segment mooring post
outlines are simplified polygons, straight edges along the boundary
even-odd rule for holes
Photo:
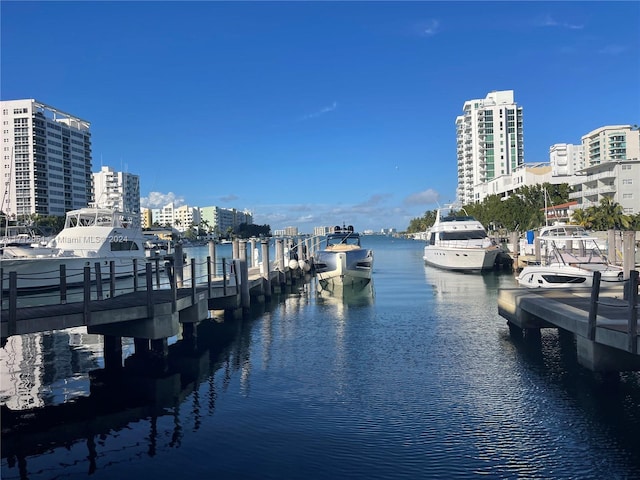
[[[616,265],[620,265],[617,259],[617,255],[615,230],[609,229],[607,232],[607,255],[609,262],[610,262]]]
[[[175,282],[178,288],[182,288],[183,286],[184,265],[182,244],[180,242],[176,242],[174,250],[174,274]]]
[[[222,267],[223,287],[223,296],[225,296],[226,298],[227,290],[227,275],[226,258],[222,258]]]
[[[247,260],[247,250],[246,245],[247,247],[247,241],[244,239],[242,239],[238,241],[239,247],[239,256],[233,258],[238,258],[246,262]]]
[[[265,297],[270,300],[271,297],[271,289],[270,270],[269,247],[269,240],[264,238],[261,242],[262,258],[262,274],[264,279],[265,289]]]
[[[8,335],[12,335],[16,334],[17,330],[17,272],[13,271],[9,273],[9,316],[8,331]]]
[[[250,247],[250,252],[249,254],[251,262],[251,266],[252,268],[257,266],[256,249],[256,239],[252,237],[249,241]]]
[[[629,291],[628,300],[628,351],[633,354],[637,354],[637,339],[638,293],[638,282],[639,272],[635,270],[630,271],[628,282],[629,284],[628,293]]]
[[[596,270],[593,275],[593,280],[590,303],[588,322],[587,337],[591,341],[595,340],[596,322],[597,318],[599,295],[600,290],[601,272]]]
[[[636,231],[624,231],[623,234],[622,258],[623,272],[623,279],[629,279],[632,271],[635,266],[635,241]]]
[[[210,278],[215,277],[217,272],[216,271],[216,245],[214,240],[209,240],[208,245],[208,253],[209,251],[208,263],[212,267],[209,274]]]
[[[241,303],[243,310],[248,310],[250,307],[250,292],[248,276],[248,267],[246,259],[238,259],[233,261],[240,271],[241,278],[240,283],[241,288],[240,291]]]

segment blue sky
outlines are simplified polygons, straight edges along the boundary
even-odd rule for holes
[[[640,3],[634,2],[154,2],[1,2],[1,100],[33,98],[91,122],[94,172],[104,165],[140,175],[143,206],[156,207],[169,203],[247,209],[254,213],[254,222],[277,229],[292,225],[307,233],[318,225],[353,224],[357,229],[406,228],[411,219],[455,199],[456,175],[455,119],[466,100],[484,98],[491,90],[514,90],[516,102],[523,107],[525,162],[548,161],[548,147],[555,143],[580,143],[581,136],[603,125],[640,123]]]

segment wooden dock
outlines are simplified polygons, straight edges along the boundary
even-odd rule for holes
[[[544,328],[557,328],[575,334],[579,363],[593,371],[607,372],[640,371],[639,339],[637,323],[638,309],[638,271],[634,270],[622,286],[601,288],[599,275],[594,275],[594,285],[592,289],[534,289],[522,287],[518,288],[500,289],[498,297],[498,313],[507,320],[512,334],[538,332]]]
[[[105,336],[104,347],[105,366],[121,367],[122,361],[121,338],[126,337],[134,338],[137,352],[151,351],[155,354],[167,355],[168,339],[181,333],[187,337],[195,334],[197,324],[211,316],[212,312],[218,312],[225,316],[241,317],[247,314],[253,303],[263,303],[305,275],[304,269],[285,266],[283,258],[279,258],[271,265],[266,251],[261,264],[249,269],[246,258],[237,258],[232,260],[227,273],[223,262],[223,276],[214,276],[215,269],[210,257],[206,261],[207,272],[198,278],[195,259],[187,269],[180,265],[171,267],[168,284],[163,286],[156,283],[149,263],[141,287],[118,295],[114,277],[106,280],[108,292],[103,292],[103,280],[91,282],[90,267],[85,267],[85,281],[80,294],[75,294],[82,300],[68,301],[66,294],[62,300],[44,305],[20,306],[17,289],[9,287],[9,294],[3,294],[0,318],[0,334],[3,345],[10,336],[85,326],[89,334],[99,334]],[[10,273],[10,284],[15,286],[15,273]],[[183,280],[186,271],[187,280]]]

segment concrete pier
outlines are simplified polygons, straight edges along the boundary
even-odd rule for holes
[[[603,372],[640,371],[639,338],[637,328],[638,292],[638,271],[632,271],[624,286],[601,288],[594,278],[594,289],[540,289],[518,288],[500,289],[498,297],[498,313],[506,319],[512,334],[529,334],[537,332],[544,328],[556,328],[573,334],[576,339],[578,363],[593,371]]]

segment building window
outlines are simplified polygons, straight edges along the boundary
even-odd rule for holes
[[[622,182],[623,185],[632,185],[633,183],[633,179],[623,179]]]

